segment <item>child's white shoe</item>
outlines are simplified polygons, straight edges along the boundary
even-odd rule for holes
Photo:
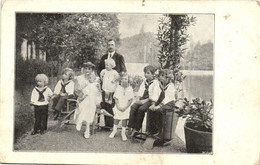
[[[126,133],[125,135],[126,129],[126,127],[122,127],[122,133],[121,131],[122,140],[125,141],[127,140]]]
[[[84,134],[84,136],[87,140],[88,139],[90,135],[89,130],[89,128],[87,128]]]
[[[84,135],[85,138],[89,138],[90,136],[90,132],[89,123],[86,123],[86,129]]]
[[[114,138],[114,137],[117,132],[113,130],[109,136],[109,138]]]
[[[78,132],[79,131],[81,130],[81,124],[76,124],[76,128]]]
[[[90,136],[89,130],[88,132],[87,130],[84,134],[84,137],[88,139]]]
[[[117,125],[114,125],[113,127],[113,131],[112,132],[109,136],[109,138],[114,138],[114,137],[117,132]]]
[[[126,135],[122,133],[121,132],[122,140],[124,141],[128,140],[127,139]]]

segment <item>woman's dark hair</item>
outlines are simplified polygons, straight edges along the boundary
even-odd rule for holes
[[[87,63],[83,63],[82,66],[84,68],[92,68],[94,70],[96,66],[91,62],[85,62]]]

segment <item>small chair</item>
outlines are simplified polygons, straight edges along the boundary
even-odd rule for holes
[[[63,127],[65,123],[66,124],[75,124],[72,117],[70,116],[74,115],[76,108],[78,108],[78,103],[77,99],[71,98],[73,99],[67,99],[66,102],[65,108],[62,109],[61,114],[63,114],[64,117],[62,117],[61,122],[60,128],[61,127]]]
[[[112,117],[113,117],[113,115],[109,113],[104,109],[97,108],[96,112],[95,121],[97,128],[100,128],[98,129],[103,128],[110,128],[105,126],[100,126],[100,119],[101,115]]]
[[[75,125],[74,117],[71,116],[74,116],[75,112],[78,107],[78,100],[74,98],[72,99],[67,99],[66,103],[66,107],[61,113],[65,115],[61,120],[61,124],[60,127],[62,127],[66,124],[67,125],[72,124],[70,125]],[[100,114],[102,114],[107,115],[107,114],[103,112],[98,108],[97,109],[95,115],[95,117],[93,123],[91,125],[91,133],[94,134],[95,134],[95,128],[98,127],[97,122],[98,119]]]

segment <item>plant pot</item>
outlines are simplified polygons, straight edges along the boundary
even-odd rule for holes
[[[212,152],[212,133],[210,132],[206,132],[200,131],[193,129],[186,125],[188,124],[186,122],[184,128],[185,134],[186,148],[188,153],[197,153],[208,152]]]

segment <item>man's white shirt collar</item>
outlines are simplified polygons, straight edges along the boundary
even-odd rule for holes
[[[115,51],[111,52],[108,52],[108,58],[112,58],[115,52]]]

